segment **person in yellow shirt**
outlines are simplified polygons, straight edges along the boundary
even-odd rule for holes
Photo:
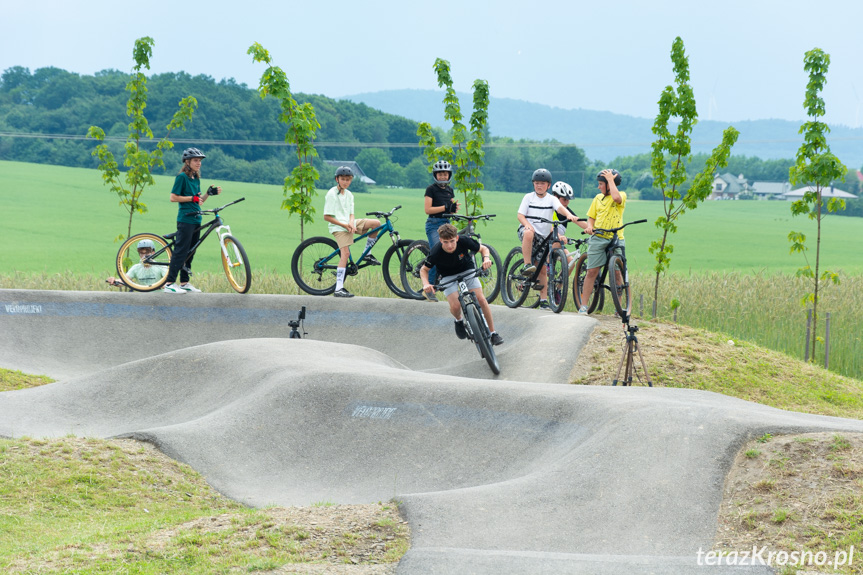
[[[612,234],[594,234],[594,228],[607,229],[621,226],[623,222],[622,218],[626,202],[626,193],[618,190],[621,181],[621,177],[618,171],[613,169],[604,169],[597,176],[599,193],[594,198],[587,213],[588,219],[585,233],[589,235],[587,255],[587,271],[582,292],[582,305],[578,311],[579,315],[587,315],[588,309],[587,304],[590,300],[596,279],[602,267],[607,263],[606,248],[612,238]],[[619,245],[624,246],[623,230],[618,231]]]

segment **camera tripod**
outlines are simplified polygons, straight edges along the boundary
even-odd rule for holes
[[[638,325],[629,325],[629,315],[623,321],[626,333],[622,356],[618,369],[616,377],[613,381],[613,387],[620,383],[624,386],[631,386],[633,382],[633,374],[640,384],[642,380],[638,374],[634,356],[637,355],[640,362],[644,378],[648,387],[652,386],[644,359],[638,344],[638,340],[636,334],[639,330]],[[620,379],[622,370],[624,373],[624,379]]]
[[[288,338],[293,339],[301,339],[303,335],[309,335],[303,330],[301,335],[300,329],[301,322],[305,319],[306,311],[306,307],[302,306],[301,310],[298,315],[298,320],[289,320],[288,325],[291,329]]]

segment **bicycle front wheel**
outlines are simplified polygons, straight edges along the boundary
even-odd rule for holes
[[[426,259],[429,253],[429,246],[427,241],[423,240],[416,240],[407,247],[406,252],[402,260],[400,268],[400,277],[404,290],[413,299],[420,300],[425,298],[422,292],[422,280],[420,276],[420,270]]]
[[[382,263],[384,280],[387,286],[393,293],[402,298],[409,299],[418,299],[403,289],[401,285],[400,268],[403,261],[409,245],[411,245],[411,240],[398,240],[397,244],[392,245],[386,252]]]
[[[332,238],[322,237],[313,237],[304,241],[296,248],[291,261],[291,271],[296,284],[304,291],[312,295],[331,295],[335,290],[337,267],[339,260],[339,251],[337,243]]]
[[[563,249],[555,249],[550,253],[551,263],[550,270],[548,276],[548,300],[551,310],[555,313],[560,313],[563,309],[566,303],[568,292],[568,284],[569,274],[568,261],[566,253]]]
[[[489,303],[493,302],[500,292],[500,286],[501,260],[499,255],[495,248],[487,244],[483,244],[489,249],[489,254],[492,266],[486,270],[482,270],[482,255],[478,251],[475,256],[475,263],[478,271],[477,277],[481,284],[483,293]]]
[[[604,297],[602,285],[599,282],[599,276],[597,276],[591,295],[590,303],[585,303],[582,297],[582,293],[587,272],[587,253],[580,256],[576,264],[572,288],[573,296],[577,309],[585,305],[588,307],[588,313],[593,313],[598,308],[602,308],[601,301]]]
[[[474,303],[470,303],[465,306],[464,313],[474,341],[481,355],[486,361],[493,373],[496,375],[500,373],[500,368],[490,340],[491,338],[489,330],[485,323],[483,316],[478,307]]]
[[[524,278],[521,273],[521,269],[523,261],[521,247],[516,247],[511,250],[507,256],[503,268],[505,270],[501,283],[501,295],[504,302],[507,307],[516,308],[523,304],[529,295],[530,287],[529,281]]]
[[[165,284],[172,254],[172,250],[166,239],[158,235],[150,233],[142,233],[130,237],[121,245],[116,258],[117,275],[124,284],[135,291],[147,292],[159,289]],[[155,253],[148,257],[146,263],[142,262],[137,249],[137,244],[143,240],[149,240],[153,245]]]
[[[613,302],[616,310],[621,319],[627,319],[631,310],[630,286],[628,280],[628,276],[624,260],[619,255],[612,255],[609,261],[609,275],[608,279]]]
[[[250,264],[245,251],[241,244],[232,235],[225,235],[223,239],[224,245],[224,249],[221,253],[222,264],[229,283],[233,289],[239,293],[244,294],[248,292],[250,288],[252,279]]]

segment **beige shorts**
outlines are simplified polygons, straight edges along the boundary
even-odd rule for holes
[[[350,246],[354,241],[354,235],[346,230],[344,231],[340,231],[332,232],[339,248]],[[379,225],[374,220],[364,219],[354,220],[357,228],[357,234],[363,234]]]

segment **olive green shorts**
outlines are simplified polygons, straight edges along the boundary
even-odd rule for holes
[[[596,236],[591,236],[588,241],[587,258],[587,270],[604,266],[607,262],[606,248],[612,239],[603,238]],[[618,247],[623,247],[625,244],[624,240],[619,240]],[[619,249],[615,249],[615,253],[621,253]]]

